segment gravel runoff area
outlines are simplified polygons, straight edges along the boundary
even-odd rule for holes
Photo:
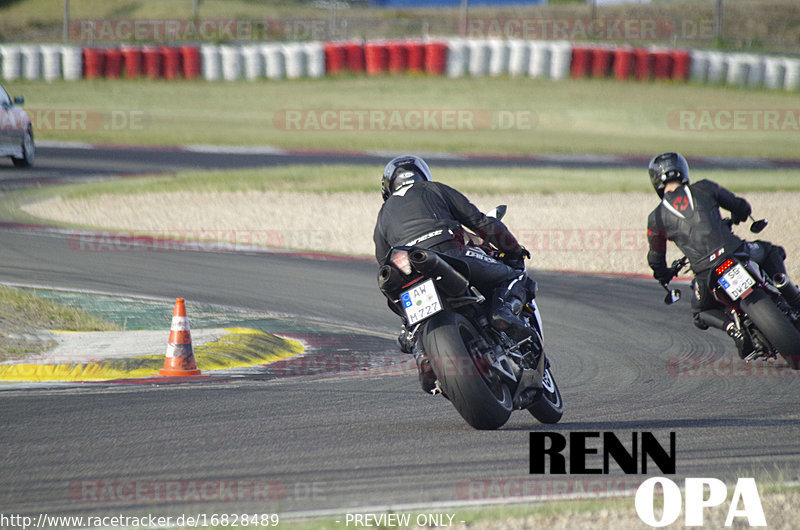
[[[105,195],[69,200],[53,198],[24,206],[24,211],[41,218],[133,233],[152,232],[191,243],[203,239],[212,248],[215,242],[232,242],[364,256],[373,256],[372,232],[381,201],[378,193],[303,193],[250,191],[246,192],[214,193],[181,192],[133,195]],[[553,194],[471,195],[470,199],[485,212],[500,203],[510,206],[504,221],[533,255],[528,267],[547,270],[637,274],[651,274],[646,262],[646,218],[658,202],[654,194],[637,193],[582,194],[576,193]],[[800,280],[800,232],[793,226],[798,220],[800,192],[746,193],[756,216],[769,218],[770,224],[760,237],[783,246],[788,253],[787,268],[795,281]],[[751,240],[759,238],[742,225],[735,228],[741,237]],[[673,259],[679,255],[672,245],[668,258]]]

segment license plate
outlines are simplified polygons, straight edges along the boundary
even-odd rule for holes
[[[408,321],[408,325],[413,325],[437,313],[443,309],[442,305],[433,280],[429,279],[403,293],[400,298]]]
[[[740,264],[736,264],[728,269],[718,281],[731,299],[735,300],[739,298],[756,283],[755,281]]]

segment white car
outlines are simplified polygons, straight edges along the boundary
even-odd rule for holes
[[[10,156],[15,167],[29,167],[33,165],[35,156],[35,147],[32,123],[29,117],[21,107],[25,99],[21,97],[12,98],[0,84],[0,156]]]

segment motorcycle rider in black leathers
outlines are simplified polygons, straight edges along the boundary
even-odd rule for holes
[[[378,215],[373,237],[376,258],[381,264],[394,246],[414,246],[429,249],[461,259],[468,266],[471,283],[490,300],[490,321],[495,328],[506,330],[513,336],[516,332],[524,336],[527,325],[518,315],[523,306],[535,295],[536,285],[525,273],[524,259],[530,256],[501,221],[485,215],[462,194],[451,187],[432,180],[430,169],[423,159],[413,155],[402,155],[393,159],[386,165],[382,177],[382,194],[384,203]],[[433,390],[428,359],[421,350],[413,348],[413,340],[405,326],[398,340],[403,351],[409,353],[414,352],[420,372],[420,380],[425,391]],[[465,245],[462,224],[504,253],[503,263],[482,253],[470,249]]]
[[[740,357],[744,359],[753,351],[753,344],[733,323],[729,315],[715,299],[708,285],[710,270],[716,265],[713,254],[724,248],[725,253],[736,252],[746,253],[772,277],[779,273],[786,273],[784,262],[786,255],[783,248],[765,241],[746,242],[733,233],[729,224],[721,218],[720,207],[731,212],[731,221],[735,224],[745,221],[751,215],[751,207],[746,200],[737,196],[714,182],[702,180],[690,185],[688,163],[680,153],[666,152],[654,157],[648,166],[651,182],[662,201],[649,216],[647,229],[649,248],[647,259],[654,276],[661,284],[667,284],[677,273],[666,265],[666,243],[672,240],[688,259],[694,275],[692,308],[695,326],[704,330],[710,326],[726,331],[736,344]]]

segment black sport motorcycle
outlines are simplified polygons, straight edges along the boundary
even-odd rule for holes
[[[782,273],[771,279],[760,266],[745,253],[729,252],[723,248],[711,254],[710,259],[713,263],[709,279],[709,290],[729,314],[738,330],[752,341],[755,350],[744,359],[747,363],[756,359],[773,360],[780,354],[794,370],[800,370],[800,312],[787,301],[800,299],[800,293],[795,285]],[[679,289],[670,289],[667,281],[661,285],[668,291],[664,302],[671,305],[682,297]],[[687,265],[688,259],[684,257],[674,261],[671,268],[675,276]],[[754,233],[760,233],[767,224],[764,219],[752,223],[750,230]]]
[[[379,270],[378,284],[393,311],[403,317],[408,338],[427,355],[436,380],[432,394],[443,394],[473,428],[486,430],[499,428],[507,422],[513,410],[526,409],[542,423],[556,423],[562,418],[563,402],[543,347],[541,318],[535,300],[531,299],[523,306],[520,315],[529,325],[530,334],[519,341],[490,325],[486,297],[470,284],[468,266],[459,259],[427,249],[411,246],[392,248]],[[475,236],[466,232],[467,242],[471,252],[480,252],[497,259],[501,253]],[[500,205],[491,215],[501,218],[506,208]]]

